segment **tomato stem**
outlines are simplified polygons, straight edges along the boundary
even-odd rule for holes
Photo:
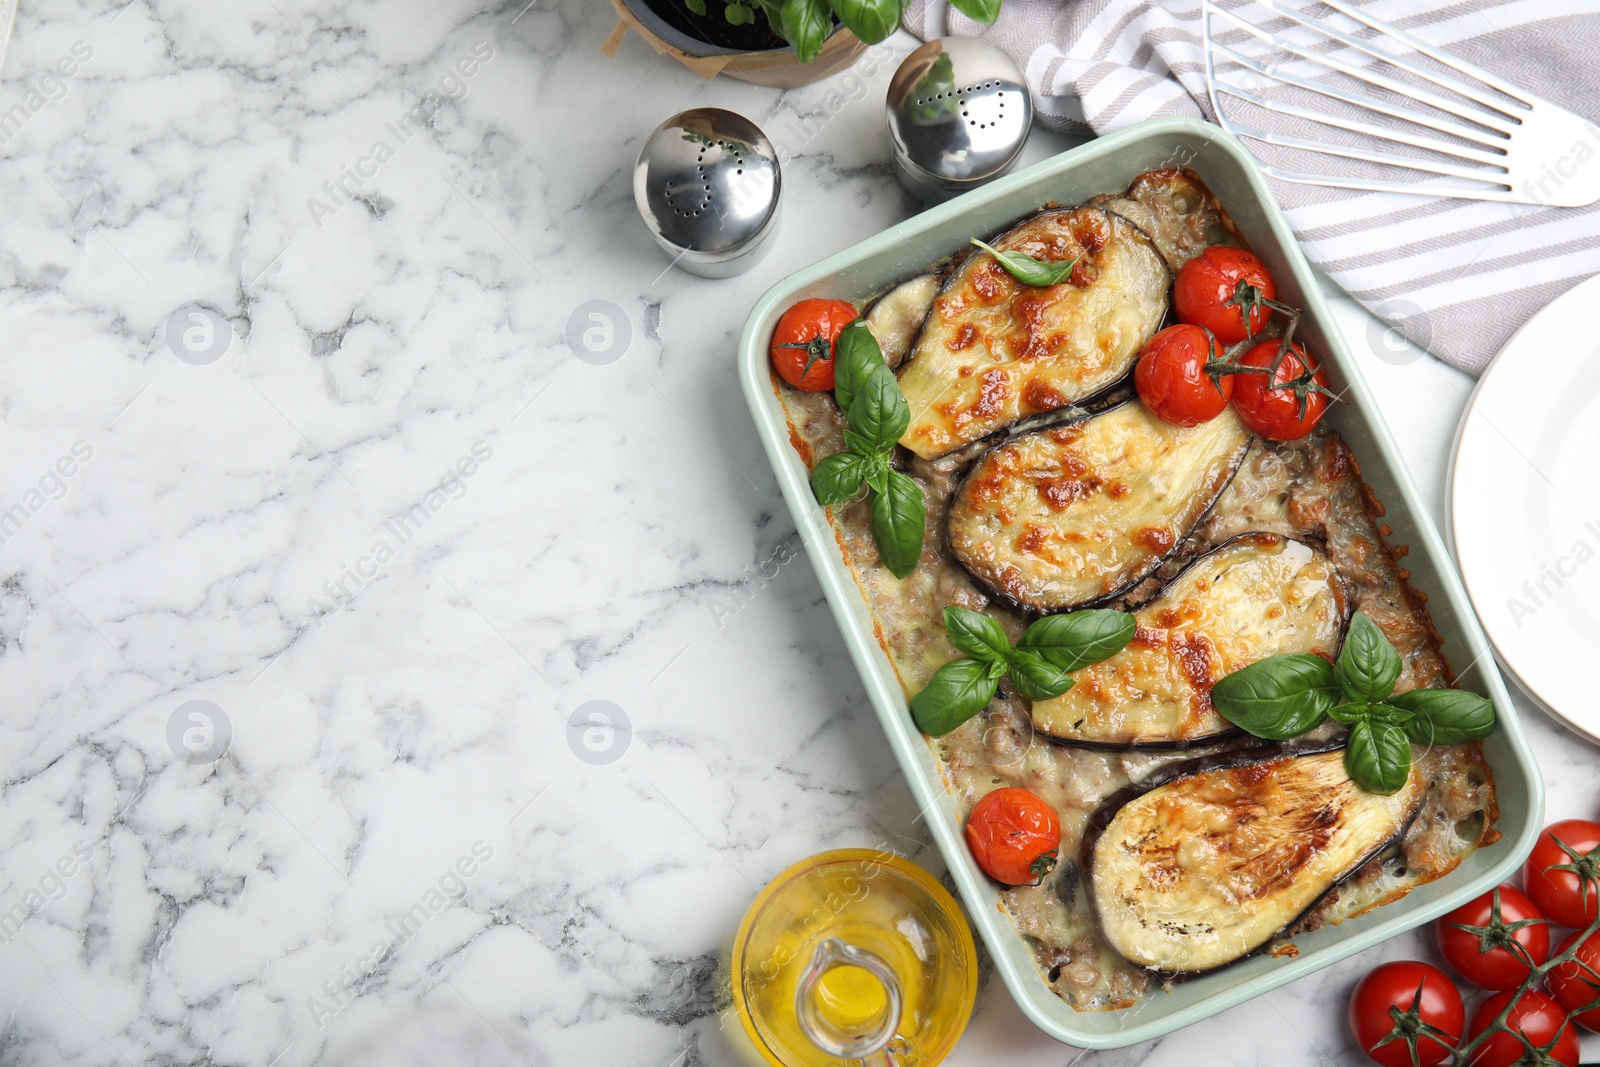
[[[1530,969],[1536,964],[1527,949],[1515,936],[1517,931],[1529,926],[1549,924],[1549,920],[1541,917],[1508,922],[1504,919],[1501,902],[1500,889],[1497,885],[1492,894],[1490,918],[1483,926],[1474,926],[1458,923],[1449,923],[1448,925],[1478,937],[1480,954],[1486,954],[1497,948],[1504,948]]]
[[[1405,1041],[1413,1067],[1420,1067],[1418,1044],[1421,1037],[1430,1037],[1446,1049],[1454,1045],[1456,1038],[1444,1030],[1421,1019],[1421,1006],[1425,979],[1420,979],[1410,1007],[1402,1013],[1398,1006],[1390,1005],[1389,1014],[1393,1024],[1388,1034],[1373,1044],[1372,1050],[1398,1040]]]
[[[1029,870],[1034,875],[1036,880],[1031,884],[1035,886],[1042,884],[1045,878],[1056,866],[1058,859],[1058,850],[1051,850],[1036,857],[1030,865]]]
[[[1579,878],[1580,903],[1584,910],[1588,908],[1591,895],[1600,884],[1600,846],[1587,853],[1579,853],[1565,842],[1551,835],[1551,840],[1572,859],[1572,863],[1553,865],[1548,870],[1558,870],[1569,871]]]
[[[826,361],[834,357],[832,346],[821,331],[820,332],[807,342],[790,342],[774,345],[775,348],[789,348],[802,349],[807,352],[807,359],[800,376],[802,380],[808,375],[815,364],[820,361]]]

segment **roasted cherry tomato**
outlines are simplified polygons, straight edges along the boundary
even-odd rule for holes
[[[834,343],[842,330],[859,316],[854,306],[844,301],[828,299],[806,299],[796,303],[781,316],[774,332],[770,350],[772,362],[781,377],[791,385],[808,392],[832,390],[834,386]]]
[[[1544,1060],[1523,1059],[1527,1050],[1515,1034],[1502,1031],[1494,1034],[1476,1049],[1468,1061],[1469,1067],[1510,1067],[1514,1064],[1551,1062],[1576,1067],[1579,1055],[1579,1043],[1576,1028],[1568,1019],[1563,1008],[1548,996],[1531,989],[1517,1001],[1506,1021],[1507,1028],[1521,1034],[1536,1048],[1551,1046]],[[1513,990],[1493,993],[1474,1011],[1471,1022],[1469,1040],[1483,1033],[1514,995]]]
[[[1413,1067],[1411,1048],[1415,1045],[1417,1067],[1432,1067],[1445,1061],[1458,1044],[1466,1023],[1463,1000],[1450,978],[1438,968],[1419,961],[1394,961],[1378,966],[1358,982],[1349,1002],[1348,1017],[1352,1033],[1365,1055],[1384,1067]]]
[[[1137,390],[1144,405],[1164,421],[1183,426],[1193,426],[1212,419],[1222,412],[1234,390],[1233,376],[1228,374],[1215,383],[1206,372],[1207,362],[1221,359],[1221,350],[1216,341],[1201,326],[1178,324],[1159,331],[1143,347],[1135,372]]]
[[[1287,441],[1305,436],[1319,423],[1329,404],[1326,381],[1320,368],[1310,371],[1311,358],[1302,344],[1293,343],[1269,385],[1267,373],[1241,372],[1234,374],[1233,404],[1241,419],[1256,433],[1271,440]],[[1281,341],[1271,338],[1251,348],[1238,362],[1247,367],[1272,368]]]
[[[1600,824],[1585,820],[1565,820],[1549,825],[1540,836],[1524,866],[1523,881],[1527,894],[1546,916],[1565,927],[1584,928],[1597,917],[1597,900],[1600,896]]]
[[[1224,345],[1234,344],[1258,333],[1267,322],[1271,310],[1257,301],[1276,299],[1275,283],[1263,263],[1249,251],[1218,245],[1208,248],[1181,268],[1174,283],[1173,306],[1180,321],[1205,327]],[[1241,281],[1257,290],[1258,296],[1254,302],[1237,296]],[[1241,302],[1251,303],[1249,326],[1247,331]]]
[[[1055,868],[1058,859],[1061,837],[1059,819],[1053,808],[1028,789],[1008,787],[989,792],[976,803],[969,817],[966,828],[967,841],[976,861],[983,870],[998,881],[1010,885],[1037,884]]]
[[[1435,927],[1437,943],[1446,960],[1465,978],[1486,990],[1512,990],[1528,977],[1532,966],[1540,965],[1549,957],[1550,935],[1548,922],[1531,900],[1513,886],[1504,885],[1439,918]]]
[[[1600,935],[1595,935],[1584,941],[1571,961],[1559,965],[1547,973],[1547,982],[1556,1000],[1571,1013],[1574,1020],[1591,1031],[1600,1031],[1600,1006],[1589,1007],[1600,1002]],[[1555,952],[1558,956],[1566,952],[1582,936],[1579,930],[1568,936]]]

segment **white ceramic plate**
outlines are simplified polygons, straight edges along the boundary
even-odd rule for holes
[[[1458,428],[1449,479],[1449,530],[1466,588],[1497,655],[1514,679],[1553,716],[1586,737],[1600,741],[1600,705],[1591,676],[1600,659],[1600,336],[1594,326],[1600,301],[1599,275],[1566,292],[1522,327],[1483,375]]]

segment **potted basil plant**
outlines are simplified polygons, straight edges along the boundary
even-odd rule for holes
[[[713,18],[720,11],[721,18],[730,26],[752,26],[763,20],[770,30],[794,48],[797,58],[803,63],[815,61],[838,23],[866,44],[874,44],[888,37],[900,24],[903,11],[909,0],[680,0],[684,7],[701,18]],[[992,23],[998,15],[1002,0],[950,0],[952,7],[982,23]],[[670,5],[674,0],[660,0]]]
[[[612,0],[621,20],[602,48],[607,55],[614,54],[627,30],[635,31],[660,53],[670,54],[706,78],[723,73],[759,84],[785,88],[806,84],[838,71],[853,63],[867,46],[884,40],[898,28],[907,0]],[[950,0],[953,7],[979,22],[992,23],[999,14],[1002,0]]]

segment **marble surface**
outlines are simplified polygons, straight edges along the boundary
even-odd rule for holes
[[[755,889],[793,860],[825,848],[888,842],[939,869],[763,461],[732,370],[733,343],[749,303],[777,278],[911,213],[885,162],[878,104],[903,36],[856,71],[792,93],[697,79],[630,36],[610,62],[597,51],[613,20],[597,0],[476,5],[452,0],[24,1],[0,90],[0,613],[0,1062],[11,1064],[575,1064],[641,1067],[730,1063],[717,962]],[[674,109],[725,105],[758,120],[786,153],[786,217],[771,256],[749,275],[712,283],[671,270],[633,214],[628,171],[643,134]],[[1088,1055],[1043,1038],[991,981],[953,1065],[1186,1064],[1204,1047],[1234,1063],[1353,1064],[1341,1004],[1358,973],[1378,959],[1432,953],[1412,935],[1150,1046]],[[1391,352],[1365,362],[1419,483],[1437,508],[1453,428],[1471,382],[1438,363]],[[1594,814],[1595,749],[1527,712],[1557,815]],[[1382,331],[1347,301],[1339,312],[1359,352],[1374,352]],[[597,300],[622,310],[609,340],[573,313]],[[1030,161],[1063,146],[1036,134]]]

